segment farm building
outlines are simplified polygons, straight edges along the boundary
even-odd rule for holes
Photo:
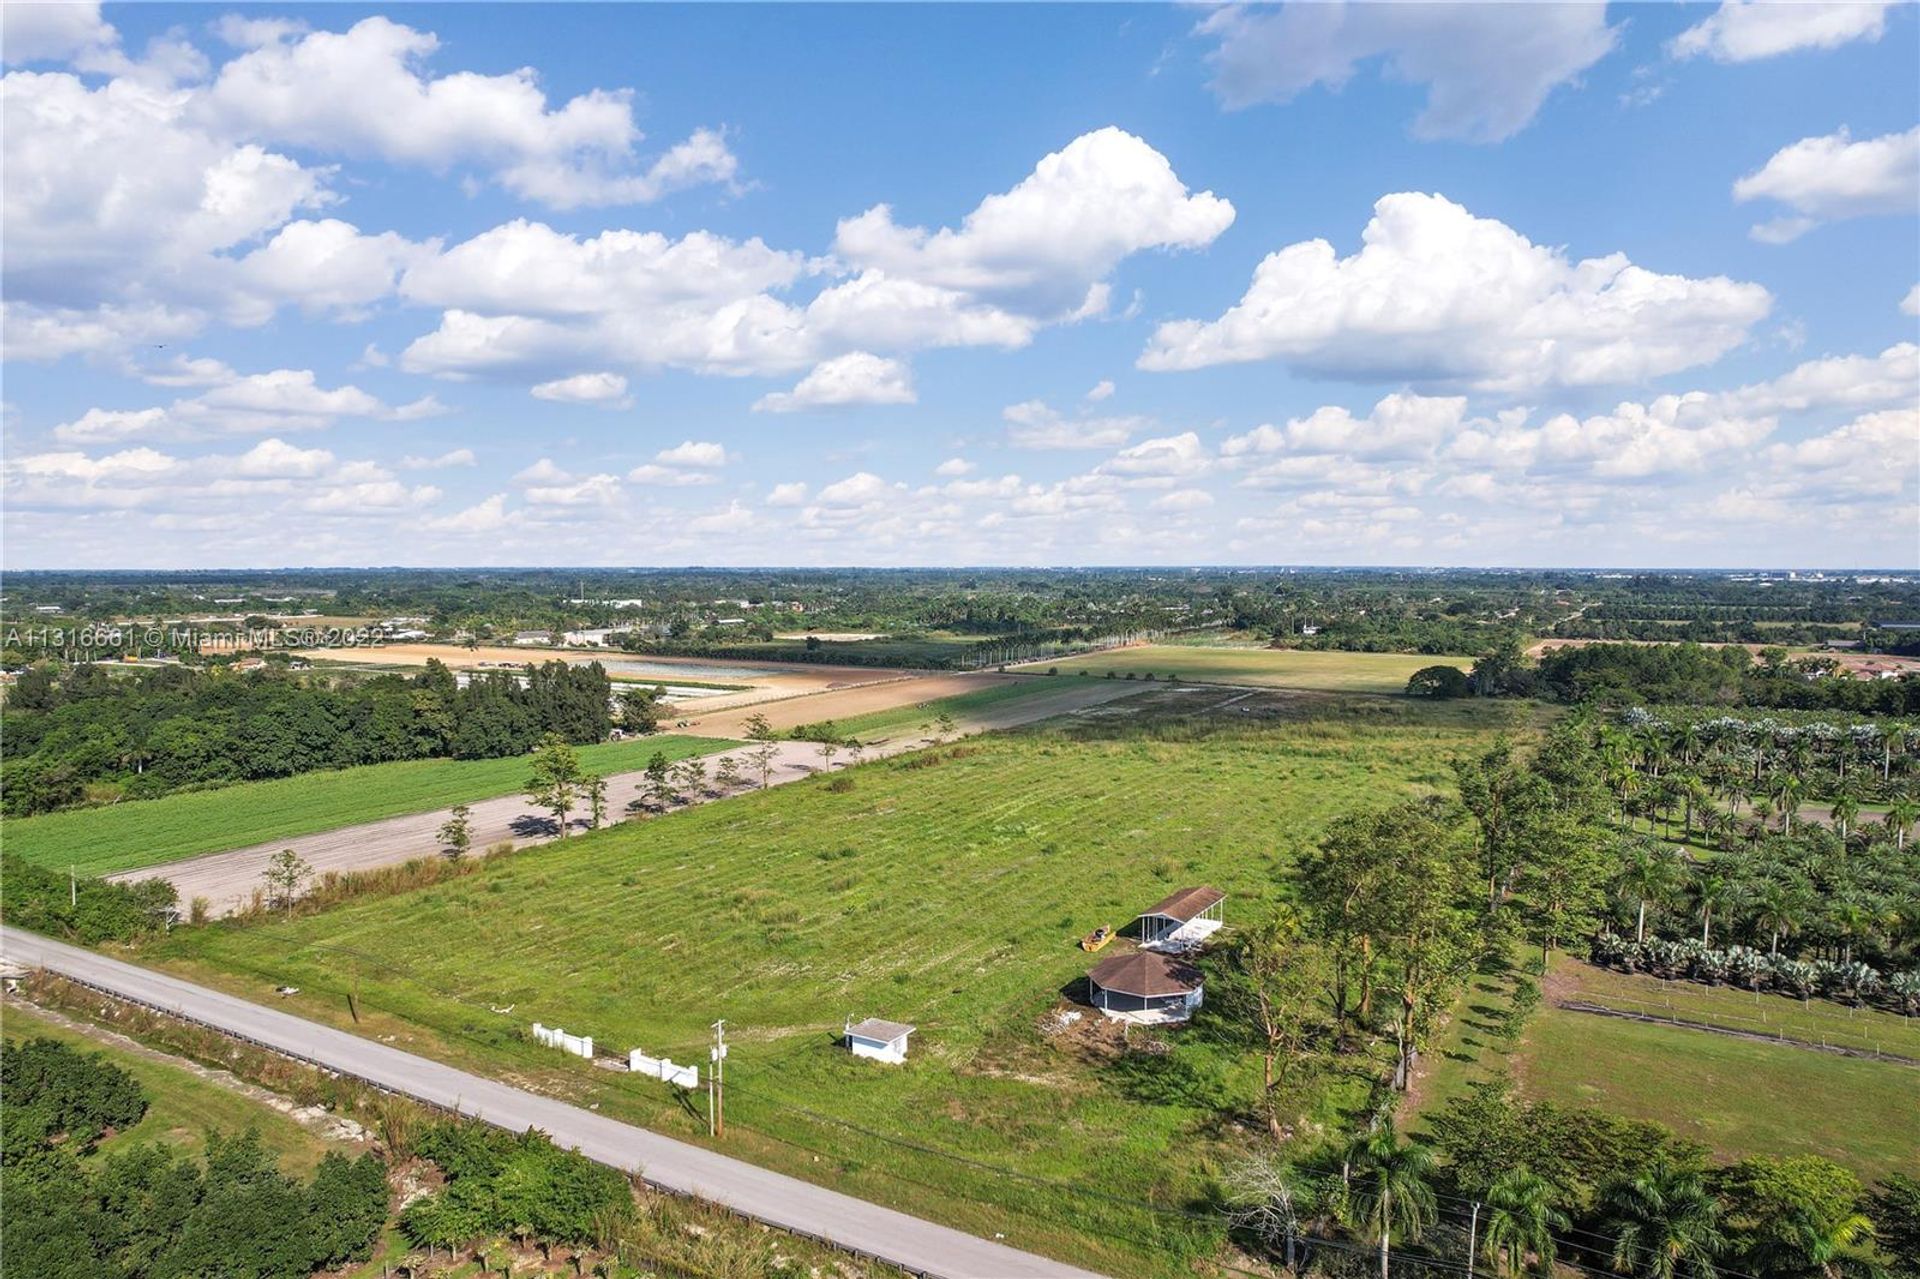
[[[516,632],[512,642],[516,645],[551,645],[554,637],[550,631],[538,630],[526,630]]]
[[[854,1024],[849,1018],[844,1030],[844,1038],[853,1055],[893,1064],[900,1064],[906,1059],[909,1036],[916,1030],[915,1026],[874,1018],[869,1018]]]
[[[1207,885],[1178,890],[1142,913],[1136,922],[1139,943],[1144,947],[1178,952],[1194,949],[1222,926],[1222,909],[1225,893]]]
[[[1203,1001],[1203,976],[1197,968],[1183,960],[1148,951],[1137,951],[1112,957],[1095,966],[1088,975],[1090,1001],[1094,1007],[1117,1019],[1144,1021],[1184,1021]]]

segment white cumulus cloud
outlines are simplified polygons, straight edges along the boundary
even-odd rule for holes
[[[1200,23],[1196,32],[1218,42],[1208,58],[1214,72],[1212,88],[1224,106],[1232,110],[1263,102],[1287,102],[1316,85],[1338,92],[1357,74],[1361,65],[1378,60],[1387,77],[1426,86],[1428,102],[1413,125],[1416,136],[1497,143],[1527,126],[1555,88],[1573,81],[1615,47],[1618,31],[1607,25],[1603,0],[1532,4],[1470,3],[1371,4],[1333,0],[1276,7],[1233,5],[1213,10]]]
[[[531,394],[536,398],[553,402],[588,404],[625,408],[633,402],[627,395],[627,379],[620,374],[608,372],[593,372],[580,374],[536,384],[531,389]]]
[[[1647,271],[1620,254],[1577,261],[1438,195],[1403,193],[1380,198],[1363,233],[1361,251],[1342,259],[1325,239],[1299,242],[1266,256],[1242,299],[1216,321],[1183,320],[1160,325],[1137,363],[1144,369],[1164,371],[1267,359],[1284,361],[1312,375],[1459,385],[1499,391],[1637,381],[1710,362],[1742,343],[1772,304],[1766,288],[1721,277],[1693,278]]]
[[[860,405],[906,404],[917,402],[910,369],[902,362],[858,350],[818,364],[789,392],[773,392],[762,397],[753,405],[754,411],[793,412],[828,407]]]
[[[1911,214],[1920,204],[1920,128],[1855,142],[1844,127],[1831,134],[1803,139],[1776,152],[1762,168],[1739,179],[1732,188],[1735,201],[1771,200],[1787,206],[1794,212],[1753,227],[1753,237],[1766,243],[1785,243],[1825,221],[1878,214]]]
[[[1804,49],[1829,49],[1858,40],[1877,41],[1884,32],[1886,11],[1892,5],[1871,0],[1842,0],[1836,4],[1815,0],[1725,0],[1712,15],[1672,39],[1666,46],[1671,57],[1686,59],[1704,55],[1723,63],[1750,62]]]

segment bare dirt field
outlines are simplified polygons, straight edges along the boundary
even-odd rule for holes
[[[679,707],[680,713],[666,722],[676,732],[737,739],[746,736],[745,721],[756,713],[764,715],[776,732],[827,720],[844,721],[860,716],[967,693],[1013,681],[1018,677],[987,673],[913,675],[895,671],[867,672],[877,677],[855,686],[840,685],[808,690],[798,697],[788,690],[757,698],[712,698]]]
[[[438,659],[455,671],[482,671],[556,660],[578,663],[600,661],[616,681],[672,683],[676,679],[697,683],[746,685],[744,690],[686,699],[703,713],[777,699],[876,684],[909,676],[910,672],[886,668],[742,662],[720,659],[656,656],[611,649],[538,646],[482,646],[471,649],[462,646],[426,643],[400,643],[358,648],[305,649],[296,654],[314,661],[400,667],[423,667],[429,659]]]

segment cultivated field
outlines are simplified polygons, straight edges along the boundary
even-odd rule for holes
[[[266,1101],[268,1094],[225,1075],[143,1047],[118,1035],[53,1015],[14,997],[4,1003],[7,1040],[52,1038],[89,1053],[98,1052],[138,1080],[150,1103],[146,1114],[136,1126],[109,1136],[99,1145],[102,1153],[156,1141],[195,1158],[204,1150],[206,1131],[214,1128],[230,1134],[255,1129],[265,1149],[278,1156],[282,1171],[304,1178],[330,1149],[349,1149],[345,1144],[327,1140]]]
[[[1129,677],[1167,679],[1336,692],[1390,694],[1404,693],[1407,680],[1415,671],[1436,664],[1470,665],[1470,659],[1412,655],[1226,647],[1172,644],[1137,646],[1036,663],[1022,669],[1031,671],[1057,667],[1063,677],[1085,671],[1096,677],[1113,670],[1120,679]]]
[[[1208,1163],[1234,1140],[1217,1115],[1251,1096],[1252,1057],[1226,1048],[1202,1024],[1170,1034],[1171,1054],[1123,1051],[1116,1035],[1043,1034],[1039,1024],[1090,963],[1073,941],[1096,924],[1119,924],[1176,886],[1207,881],[1228,890],[1227,920],[1252,913],[1336,813],[1449,785],[1448,761],[1525,714],[1502,703],[1466,707],[1258,695],[1213,720],[1124,707],[847,770],[852,789],[836,793],[821,778],[531,850],[436,888],[255,926],[179,930],[155,950],[161,961],[257,998],[284,982],[303,989],[290,1003],[307,1015],[343,1022],[345,992],[358,980],[363,1032],[545,1085],[685,1138],[704,1133],[700,1116],[661,1085],[572,1064],[527,1042],[531,1020],[689,1061],[704,1059],[710,1021],[725,1016],[731,1040],[728,1150],[859,1194],[1119,1274],[1187,1274],[1185,1258],[1215,1245],[1215,1217],[1186,1218],[1209,1186]],[[833,1041],[847,1015],[897,1018],[919,1026],[908,1065],[894,1070],[850,1059]],[[1162,707],[1192,706],[1193,694],[1161,691]]]
[[[479,760],[416,760],[321,772],[5,821],[5,850],[60,870],[72,865],[80,874],[102,875],[250,845],[285,839],[516,792],[528,780],[527,756]],[[658,736],[580,748],[580,757],[587,770],[603,773],[641,769],[656,750],[674,760],[725,749],[727,743],[703,737]]]

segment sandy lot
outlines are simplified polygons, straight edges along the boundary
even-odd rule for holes
[[[405,667],[422,666],[435,657],[452,669],[462,671],[487,670],[555,660],[583,663],[597,660],[606,663],[615,679],[645,682],[651,676],[621,675],[616,665],[638,665],[685,672],[684,680],[699,682],[749,685],[746,690],[696,698],[700,714],[767,701],[874,684],[910,677],[910,672],[887,668],[740,662],[725,659],[654,656],[611,649],[492,645],[469,649],[463,646],[422,643],[397,643],[364,648],[334,648],[303,650],[299,655],[315,661]]]
[[[681,707],[681,714],[663,721],[663,728],[706,736],[744,738],[744,722],[755,713],[764,714],[774,729],[780,731],[827,720],[839,720],[974,691],[1017,678],[993,673],[908,675],[898,672],[883,672],[882,677],[854,687],[828,688],[809,695],[751,699],[707,699]]]

